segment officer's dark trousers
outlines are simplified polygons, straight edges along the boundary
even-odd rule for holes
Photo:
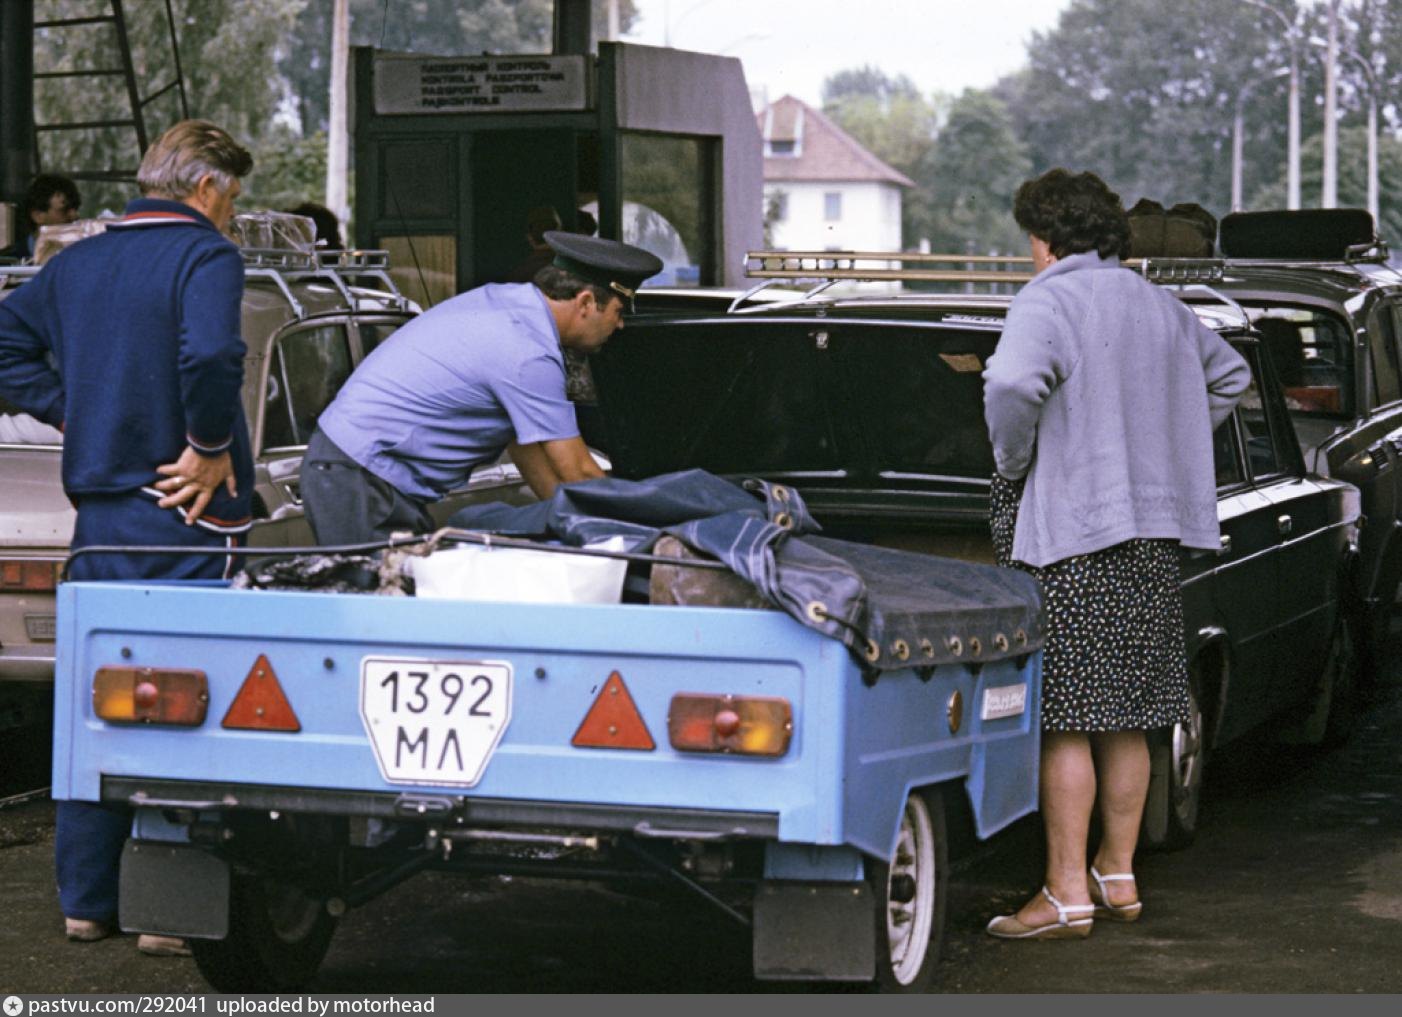
[[[57,802],[55,857],[60,904],[65,917],[114,923],[118,908],[118,878],[121,853],[131,825],[131,809],[122,804],[79,801]],[[223,548],[237,541],[238,537],[185,525],[176,511],[159,508],[149,496],[137,493],[113,496],[83,496],[79,501],[72,549],[96,545],[177,546],[195,548]],[[218,579],[225,575],[231,560],[223,554],[191,555],[87,554],[72,561],[70,580],[159,578]],[[90,676],[77,675],[68,679],[86,682]]]
[[[318,543],[322,545],[358,544],[386,540],[396,533],[428,533],[436,527],[424,503],[405,494],[353,461],[317,427],[310,441],[301,468],[300,485],[306,517]]]

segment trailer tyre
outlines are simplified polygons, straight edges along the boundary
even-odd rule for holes
[[[263,876],[235,873],[230,892],[229,933],[224,940],[190,940],[190,945],[197,968],[214,989],[223,992],[283,992],[300,990],[314,976],[328,950],[337,922],[320,900],[310,897],[295,887]]]
[[[949,872],[948,852],[943,802],[938,790],[912,792],[906,802],[894,855],[890,862],[870,864],[868,877],[876,904],[876,977],[871,987],[875,992],[914,993],[929,991],[944,940]]]

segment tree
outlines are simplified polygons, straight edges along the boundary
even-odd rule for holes
[[[1032,163],[1026,147],[1016,133],[1005,104],[990,92],[967,90],[954,103],[938,136],[928,168],[930,238],[933,249],[941,252],[1008,253],[1021,250],[1024,239],[1010,212],[1017,187],[1030,175]]]
[[[914,181],[916,185],[905,193],[902,204],[903,244],[912,246],[931,232],[930,210],[931,206],[929,163],[933,150],[938,118],[936,105],[924,98],[905,77],[891,78],[875,68],[864,68],[839,72],[826,79],[822,93],[825,98],[824,112],[872,153]]]
[[[306,0],[175,0],[176,25],[190,114],[217,122],[258,155],[276,128],[276,113],[287,94],[275,67],[280,50],[291,46],[291,31]],[[123,79],[116,77],[81,79],[40,79],[35,87],[35,117],[38,124],[129,118],[132,114]],[[87,131],[41,132],[40,163],[56,172],[107,170],[134,172],[141,157],[131,128],[105,128]],[[118,65],[116,35],[107,24],[35,31],[35,70],[71,70]],[[147,96],[173,79],[173,64],[163,2],[124,5],[139,91]],[[85,213],[101,208],[119,210],[136,191],[131,184],[83,183]],[[109,6],[96,0],[41,0],[36,5],[36,21],[106,13]],[[173,90],[145,110],[150,139],[181,117]],[[248,183],[251,204],[269,175],[256,171]]]
[[[999,83],[996,92],[1008,105],[1019,135],[1028,143],[1036,173],[1058,165],[1097,172],[1130,203],[1144,195],[1167,203],[1197,201],[1220,215],[1228,209],[1230,194],[1231,127],[1236,103],[1246,89],[1245,119],[1250,128],[1250,152],[1245,164],[1247,193],[1275,175],[1285,149],[1285,82],[1269,76],[1289,63],[1282,26],[1273,16],[1247,3],[1193,0],[1164,5],[1157,0],[1073,0],[1052,31],[1033,34],[1027,69]],[[1302,56],[1303,95],[1313,95],[1314,61]],[[1277,4],[1287,18],[1294,12],[1287,1]]]
[[[1385,132],[1378,142],[1380,209],[1379,235],[1395,249],[1402,247],[1402,140]],[[1350,126],[1340,130],[1338,137],[1338,202],[1340,207],[1367,208],[1366,126]],[[1302,186],[1303,202],[1306,207],[1318,207],[1322,180],[1322,136],[1317,134],[1302,145]],[[1251,209],[1285,208],[1285,184],[1283,176],[1253,193],[1247,206]]]

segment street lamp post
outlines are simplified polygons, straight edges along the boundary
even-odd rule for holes
[[[1328,33],[1325,47],[1324,90],[1324,121],[1321,207],[1329,209],[1337,207],[1337,67],[1338,37],[1337,14],[1338,0],[1328,0]]]
[[[1300,110],[1300,95],[1298,62],[1298,31],[1293,21],[1263,0],[1242,0],[1253,6],[1268,12],[1281,22],[1289,48],[1289,90],[1287,136],[1287,208],[1299,209],[1301,201]]]
[[[1377,108],[1378,88],[1375,72],[1371,63],[1356,51],[1346,47],[1338,46],[1338,51],[1358,64],[1364,72],[1368,86],[1367,129],[1367,197],[1368,211],[1373,218],[1376,229],[1379,221],[1378,140]],[[1328,40],[1312,36],[1309,41],[1311,45],[1327,48],[1329,44]]]
[[[1250,81],[1244,85],[1238,94],[1235,106],[1233,126],[1231,177],[1231,207],[1233,211],[1241,211],[1243,207],[1242,181],[1243,170],[1244,108],[1247,98],[1256,85],[1264,81],[1274,79],[1291,73],[1291,68],[1281,68],[1266,76]]]

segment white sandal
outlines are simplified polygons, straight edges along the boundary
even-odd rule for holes
[[[1139,918],[1143,908],[1142,901],[1136,900],[1127,904],[1118,905],[1110,904],[1105,884],[1114,881],[1135,882],[1135,876],[1130,873],[1102,874],[1092,865],[1088,871],[1094,884],[1090,887],[1090,894],[1094,903],[1094,917],[1108,919],[1121,922],[1133,922]]]
[[[1085,938],[1091,933],[1096,906],[1092,904],[1082,905],[1064,905],[1053,895],[1047,887],[1043,886],[1040,892],[1057,909],[1057,921],[1042,925],[1030,926],[1018,920],[1015,914],[995,917],[989,923],[985,931],[992,936],[1005,939],[1048,939]]]

